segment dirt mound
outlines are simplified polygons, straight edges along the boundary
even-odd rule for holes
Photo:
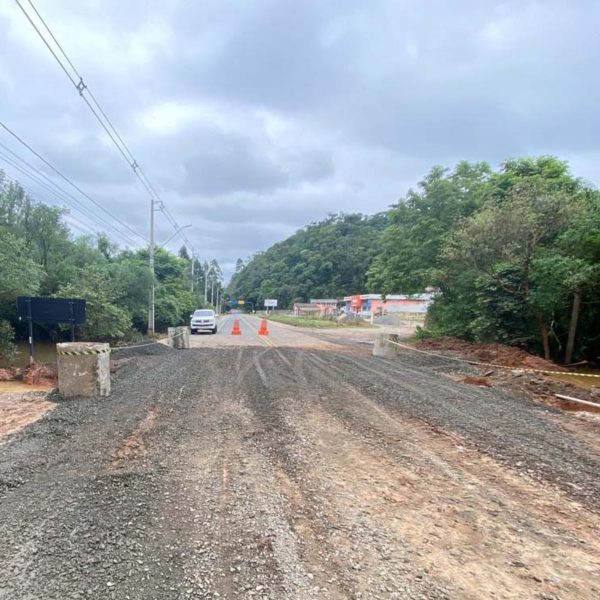
[[[426,340],[417,343],[416,347],[420,349],[451,353],[466,359],[524,369],[535,369],[564,371],[564,368],[552,362],[531,354],[519,348],[497,344],[490,344],[474,343],[448,337],[436,339]]]
[[[492,387],[492,384],[488,378],[484,377],[468,376],[463,379],[463,383],[473,385],[485,387]]]
[[[556,398],[557,393],[600,404],[600,388],[587,386],[583,387],[576,381],[563,381],[564,376],[549,375],[527,372],[526,369],[568,372],[564,367],[530,354],[521,349],[497,344],[479,344],[448,337],[422,341],[416,344],[417,348],[463,359],[510,367],[506,369],[481,366],[485,372],[483,376],[475,375],[459,376],[454,380],[471,385],[508,389],[533,401],[565,410],[590,412],[600,412],[597,408],[566,401]]]
[[[55,387],[58,383],[58,378],[56,369],[53,365],[47,364],[39,364],[35,363],[24,368],[22,374],[21,378],[23,382],[28,385],[48,385],[48,387]]]
[[[0,368],[0,382],[14,381],[20,378],[21,374],[21,370],[13,367],[7,368]]]

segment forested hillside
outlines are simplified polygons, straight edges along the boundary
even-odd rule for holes
[[[287,239],[256,255],[234,275],[228,290],[231,296],[247,299],[259,307],[265,298],[278,298],[280,307],[288,308],[296,301],[304,301],[318,297],[337,298],[345,295],[363,291],[366,284],[366,274],[374,258],[380,250],[380,236],[387,223],[386,215],[382,214],[369,217],[358,214],[332,215],[322,222],[312,224],[300,230]]]
[[[356,292],[417,293],[430,286],[440,290],[429,315],[426,335],[452,335],[471,340],[518,345],[568,363],[583,357],[598,361],[600,345],[600,193],[572,175],[567,164],[552,157],[509,159],[496,171],[486,164],[461,162],[452,170],[436,167],[386,214],[369,217],[342,214],[312,225],[252,258],[234,277],[229,289],[233,296],[244,297],[260,306],[265,297],[277,298],[283,308],[312,297],[337,297]]]
[[[429,285],[441,290],[430,313],[429,328],[431,334],[447,334],[478,341],[496,341],[525,347],[567,362],[583,356],[597,360],[600,349],[600,194],[571,175],[567,164],[551,157],[507,160],[497,172],[484,163],[475,164],[461,163],[452,171],[436,168],[389,213],[390,224],[382,236],[382,253],[376,258],[369,271],[369,286],[384,292],[417,292]]]
[[[64,210],[33,201],[18,183],[7,181],[0,170],[0,359],[10,357],[14,339],[26,335],[24,323],[19,323],[16,316],[15,300],[18,295],[34,295],[84,298],[87,302],[87,323],[78,331],[82,339],[118,339],[144,332],[147,326],[150,280],[147,249],[132,251],[119,249],[104,235],[74,237],[64,221]],[[203,292],[202,265],[197,264],[195,271],[195,293],[191,292],[191,261],[171,253],[159,248],[155,257],[156,293],[156,329],[160,331],[168,326],[187,322],[191,310],[201,305],[200,291]],[[36,337],[59,340],[64,332],[57,326],[36,325]]]

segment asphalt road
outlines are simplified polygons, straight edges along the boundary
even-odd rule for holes
[[[573,415],[563,415],[493,389],[463,385],[446,376],[450,366],[435,358],[404,355],[393,361],[372,358],[366,341],[374,332],[345,330],[342,345],[326,334],[270,324],[270,336],[257,336],[258,320],[243,315],[241,336],[230,335],[230,321],[222,319],[219,334],[193,336],[193,350],[177,351],[158,345],[129,352],[114,376],[111,398],[62,401],[43,418],[0,445],[0,600],[100,598],[139,599],[258,598],[478,598],[593,599],[600,597],[600,456],[597,445],[574,427]]]

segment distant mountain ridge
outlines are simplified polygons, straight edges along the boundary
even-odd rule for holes
[[[231,297],[243,298],[261,307],[265,298],[278,298],[280,308],[289,308],[295,302],[305,302],[312,298],[338,298],[365,290],[367,272],[374,258],[379,253],[381,233],[388,224],[387,213],[382,213],[371,216],[356,214],[335,214],[320,222],[311,224],[253,257],[233,276],[228,289]]]

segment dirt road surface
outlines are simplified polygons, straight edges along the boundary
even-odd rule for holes
[[[343,343],[335,344],[335,335],[301,331],[270,322],[270,336],[257,336],[258,320],[244,315],[241,336],[230,336],[231,320],[221,319],[219,334],[193,336],[194,349],[177,351],[160,345],[122,352],[111,398],[62,401],[40,420],[6,439],[0,447],[0,599],[197,599],[204,598],[595,599],[600,597],[600,499],[598,425],[586,420],[583,434],[576,415],[561,413],[493,389],[465,385],[446,376],[456,366],[428,356],[403,354],[395,360],[372,358],[365,333],[343,333]]]

